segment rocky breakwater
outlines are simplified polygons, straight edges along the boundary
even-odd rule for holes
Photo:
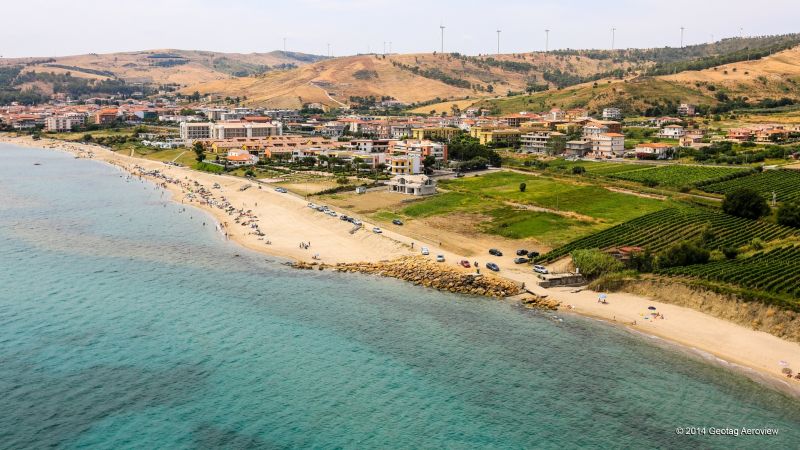
[[[561,302],[555,300],[540,296],[529,297],[521,299],[520,301],[525,307],[530,308],[542,309],[551,310],[558,310],[561,304]]]
[[[342,263],[332,266],[316,266],[322,268],[328,268],[340,272],[355,272],[371,274],[395,278],[411,282],[418,285],[444,291],[456,293],[500,298],[520,294],[522,290],[518,284],[512,281],[489,275],[479,274],[447,266],[443,263],[438,263],[419,257],[412,256],[374,263]],[[310,269],[315,267],[307,263],[296,263],[294,267],[302,269]]]

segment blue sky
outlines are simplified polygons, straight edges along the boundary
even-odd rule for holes
[[[681,25],[686,27],[685,43],[690,44],[739,35],[741,27],[744,35],[780,34],[799,31],[800,0],[763,0],[759,1],[725,0],[619,0],[612,2],[590,1],[452,0],[292,0],[274,1],[236,0],[136,0],[132,1],[98,0],[25,0],[4,3],[0,20],[0,55],[7,57],[63,55],[165,48],[194,49],[249,53],[281,49],[286,37],[288,50],[325,55],[329,42],[333,56],[383,51],[384,42],[391,42],[392,51],[405,53],[438,51],[440,43],[440,22],[445,25],[445,50],[471,54],[496,52],[497,29],[501,29],[501,49],[503,53],[544,50],[546,29],[550,29],[550,48],[611,48],[611,27],[616,28],[616,48],[679,46]]]

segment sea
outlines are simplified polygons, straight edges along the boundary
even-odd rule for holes
[[[510,302],[438,292],[396,280],[364,275],[292,270],[284,261],[247,250],[223,239],[206,213],[171,201],[168,193],[102,162],[74,158],[67,153],[0,144],[0,449],[77,448],[123,449],[240,448],[490,448],[513,449],[540,448],[797,448],[800,444],[800,401],[686,351],[592,319],[524,309]],[[768,430],[776,435],[745,435],[745,430]]]

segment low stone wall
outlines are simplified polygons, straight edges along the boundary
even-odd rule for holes
[[[481,275],[464,271],[417,256],[410,256],[388,261],[373,263],[342,263],[331,266],[322,264],[318,265],[311,263],[297,263],[292,266],[301,269],[329,269],[341,272],[355,272],[371,274],[395,278],[411,282],[415,284],[443,291],[471,295],[477,295],[491,297],[504,297],[516,295],[522,292],[521,286],[512,281],[497,277]]]

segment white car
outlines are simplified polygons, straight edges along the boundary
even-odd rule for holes
[[[308,203],[307,206],[308,207],[312,209],[316,209],[317,207],[317,205],[313,203]]]
[[[337,213],[335,211],[331,210],[326,210],[325,214],[326,214],[332,217],[337,217]]]
[[[445,262],[445,258],[444,255],[440,254],[436,256],[436,261],[439,262]]]
[[[382,233],[382,232],[381,228],[377,227],[373,227],[372,232],[378,234]]]
[[[430,253],[428,248],[426,247],[422,247],[421,250],[421,254],[424,255],[429,255]]]
[[[542,274],[547,274],[550,272],[544,266],[538,265],[534,265],[533,268],[534,272]]]

